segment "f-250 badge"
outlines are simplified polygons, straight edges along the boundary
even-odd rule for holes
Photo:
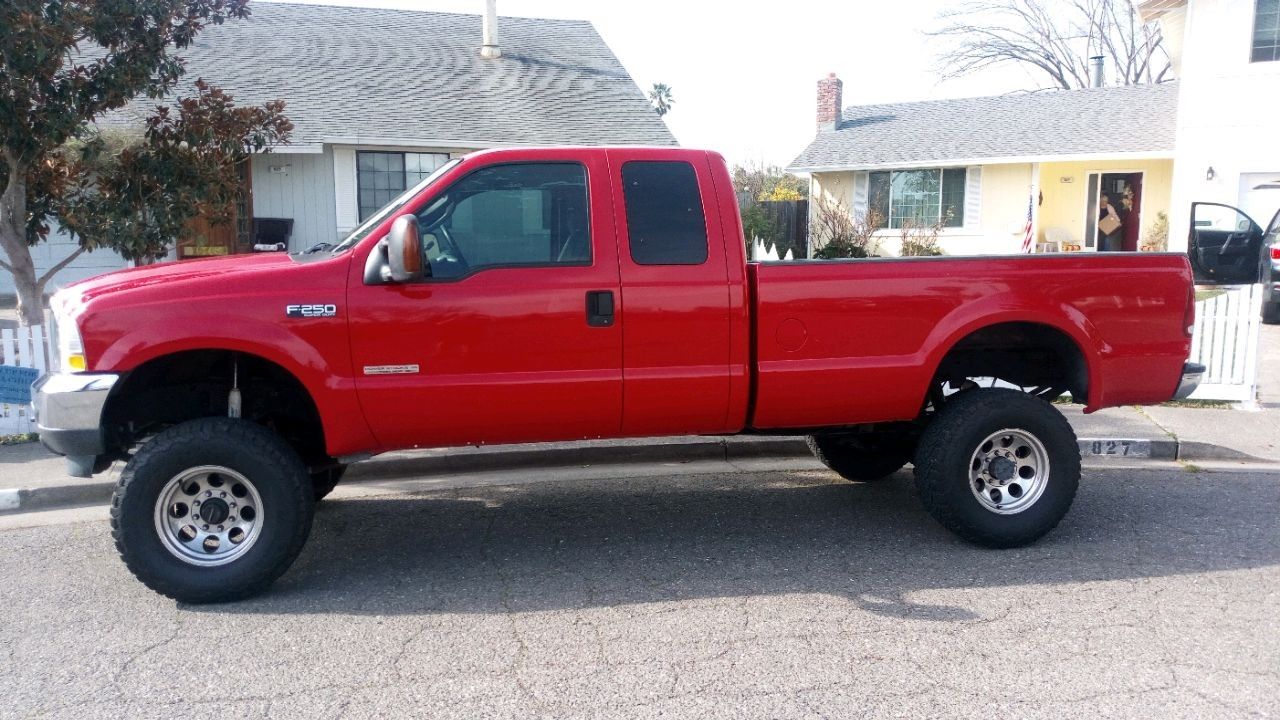
[[[286,317],[293,318],[312,318],[333,317],[337,315],[337,309],[335,304],[288,304],[286,307]]]

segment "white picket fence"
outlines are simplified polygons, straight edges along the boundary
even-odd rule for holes
[[[1252,404],[1256,401],[1259,351],[1260,315],[1264,292],[1263,284],[1214,287],[1220,293],[1197,302],[1190,360],[1205,365],[1209,370],[1192,399],[1227,401]]]
[[[6,365],[30,368],[35,368],[43,374],[54,354],[48,343],[48,338],[41,326],[24,327],[20,326],[15,329],[0,329],[0,360]],[[33,432],[34,428],[30,415],[31,409],[29,404],[16,404],[0,403],[0,435],[20,434]]]

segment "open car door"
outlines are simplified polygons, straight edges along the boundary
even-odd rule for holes
[[[1193,203],[1192,218],[1188,249],[1196,284],[1252,284],[1261,282],[1264,269],[1269,269],[1267,250],[1263,245],[1264,232],[1253,219],[1235,207],[1213,203]]]

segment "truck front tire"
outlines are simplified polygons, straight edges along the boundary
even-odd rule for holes
[[[1080,455],[1074,431],[1064,417],[1048,402],[1010,389],[986,389],[958,394],[945,403],[923,434],[915,458],[915,480],[923,505],[938,522],[967,541],[993,548],[1009,548],[1031,544],[1057,526],[1072,504],[1080,477]]]
[[[826,466],[846,479],[857,482],[873,481],[887,478],[900,469],[911,459],[913,444],[911,438],[902,433],[878,432],[847,435],[824,434],[807,436],[806,441],[813,455]]]
[[[249,421],[226,418],[203,418],[175,425],[143,444],[123,470],[112,501],[111,524],[116,547],[129,570],[150,589],[181,602],[202,603],[238,600],[261,592],[288,569],[301,550],[310,531],[315,504],[311,479],[298,455],[274,433]]]

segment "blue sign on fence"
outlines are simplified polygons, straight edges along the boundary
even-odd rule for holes
[[[25,405],[31,403],[31,386],[39,376],[39,369],[5,365],[0,365],[0,403]]]

